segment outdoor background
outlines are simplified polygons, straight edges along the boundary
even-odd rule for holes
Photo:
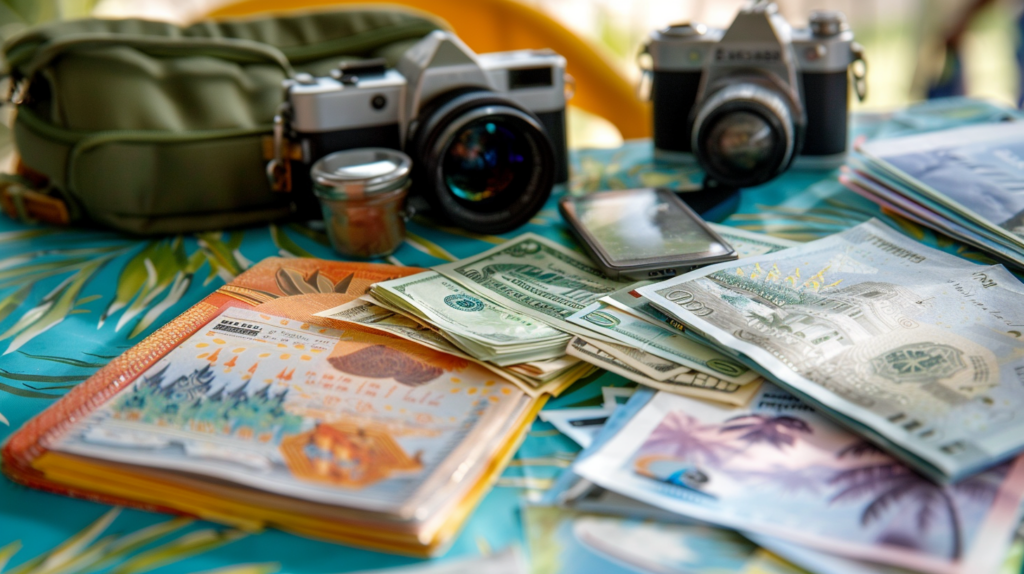
[[[817,9],[836,9],[845,12],[858,41],[865,46],[868,62],[868,99],[854,108],[876,111],[890,110],[924,98],[929,85],[941,76],[946,59],[946,38],[961,26],[965,28],[959,43],[966,94],[1016,104],[1019,97],[1019,73],[1015,52],[1018,40],[1018,17],[1024,0],[1000,1],[964,0],[778,0],[779,8],[795,27],[805,25],[808,12]],[[521,0],[553,16],[577,34],[589,40],[635,84],[640,75],[635,57],[650,31],[674,22],[697,21],[711,26],[726,27],[745,0]],[[93,15],[108,17],[142,17],[186,23],[194,21],[212,9],[235,0],[0,0],[0,37],[5,39],[36,22]],[[612,147],[622,142],[614,128],[604,122],[573,110],[570,117],[570,144],[576,147]]]

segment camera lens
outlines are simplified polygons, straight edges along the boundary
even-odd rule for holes
[[[502,233],[520,226],[534,216],[550,195],[556,170],[552,145],[538,119],[512,102],[491,92],[477,90],[446,95],[424,108],[418,128],[407,148],[416,165],[413,179],[414,191],[429,203],[434,213],[461,227],[480,233]]]
[[[765,119],[759,115],[748,111],[737,111],[722,115],[710,129],[705,144],[708,148],[708,155],[717,159],[720,164],[728,170],[741,172],[764,171],[772,160],[774,151],[780,143],[779,138]]]
[[[529,177],[533,169],[533,155],[525,137],[517,135],[515,128],[499,116],[474,120],[455,135],[448,147],[442,165],[446,184],[453,194],[465,201],[481,202],[497,198],[500,194],[507,193]]]
[[[722,184],[737,187],[749,187],[769,181],[788,167],[798,150],[802,126],[795,126],[790,108],[782,94],[757,84],[733,83],[712,95],[701,107],[694,122],[692,145],[698,160],[708,176]]]

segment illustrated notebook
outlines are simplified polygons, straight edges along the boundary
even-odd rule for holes
[[[262,261],[108,364],[9,438],[3,449],[3,469],[11,479],[32,487],[103,502],[192,515],[250,530],[271,526],[323,539],[415,555],[432,555],[445,547],[506,464],[542,403],[478,365],[398,338],[313,314],[355,300],[374,283],[420,272],[415,268],[304,259],[273,258]]]

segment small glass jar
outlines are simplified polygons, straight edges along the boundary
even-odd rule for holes
[[[320,201],[327,232],[333,248],[342,255],[359,258],[372,258],[385,256],[396,250],[403,240],[405,231],[402,208],[410,183],[411,159],[402,152],[383,148],[363,148],[329,154],[318,161],[311,168],[314,192]]]

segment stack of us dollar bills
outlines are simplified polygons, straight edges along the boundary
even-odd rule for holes
[[[574,382],[595,371],[597,367],[565,353],[573,328],[561,318],[623,285],[603,277],[585,258],[539,236],[526,234],[474,257],[403,278],[374,284],[365,296],[348,304],[324,311],[317,315],[386,332],[480,364],[518,385],[530,395],[558,394]]]
[[[383,291],[383,283],[374,286],[372,291],[358,300],[321,312],[316,315],[388,333],[436,350],[479,364],[518,386],[533,397],[546,393],[556,395],[576,381],[594,372],[594,367],[564,353],[567,336],[543,324],[516,316],[487,301],[468,293],[432,270],[398,281],[388,281],[400,292],[408,286],[413,297],[393,297],[390,301],[374,294]],[[474,313],[468,322],[459,314]],[[488,341],[498,341],[499,345],[487,346]],[[419,307],[412,306],[410,300],[420,303]]]
[[[656,389],[739,405],[748,402],[762,380],[756,372],[726,354],[658,326],[604,302],[636,286],[609,279],[584,256],[537,235],[525,234],[476,256],[404,278],[374,284],[366,297],[317,314],[390,333],[479,363],[510,380],[531,394],[555,394],[599,367]],[[783,248],[789,245],[734,231],[728,238],[754,252]]]
[[[627,313],[715,350],[766,378],[746,405],[734,406],[644,389],[616,410],[544,502],[574,511],[613,513],[734,530],[809,571],[831,574],[919,572],[969,574],[1020,570],[1020,554],[1004,562],[1020,521],[1024,490],[1024,329],[1024,286],[1002,266],[980,266],[925,246],[873,220],[825,239],[710,266],[670,280],[638,286],[600,301],[609,317]]]
[[[759,374],[739,360],[703,341],[688,337],[670,324],[664,315],[652,309],[647,301],[639,296],[637,289],[653,283],[648,281],[628,285],[604,296],[566,318],[568,322],[580,328],[568,346],[568,353],[649,387],[733,405],[745,405],[757,391],[763,379]],[[723,226],[712,224],[716,231],[731,244],[742,258],[774,252],[794,246],[794,242]]]
[[[870,141],[859,146],[840,179],[848,188],[880,205],[884,209],[979,249],[1001,262],[1018,269],[1024,269],[1024,125],[1018,116],[1017,121],[975,125]]]

